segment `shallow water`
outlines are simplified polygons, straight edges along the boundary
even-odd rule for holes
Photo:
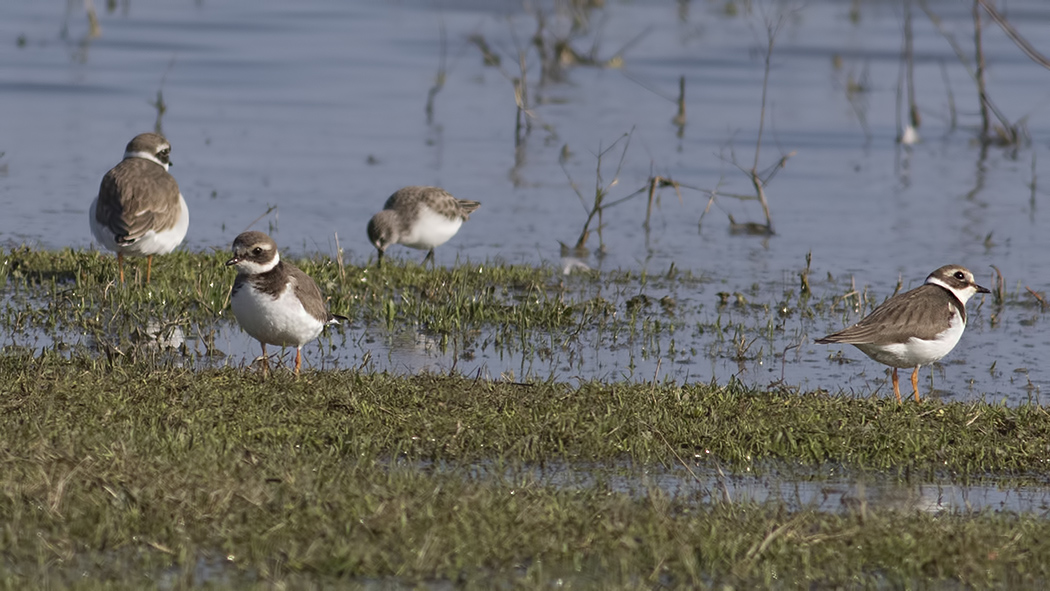
[[[779,503],[792,510],[806,509],[824,512],[854,512],[859,510],[940,513],[944,512],[961,513],[992,511],[1046,515],[1050,508],[1050,491],[1042,487],[1018,486],[1007,483],[910,482],[876,475],[860,475],[841,469],[830,469],[824,473],[800,474],[788,469],[782,474],[775,469],[766,474],[722,474],[708,466],[695,465],[688,468],[680,465],[666,469],[650,466],[645,468],[566,465],[556,462],[515,477],[524,486],[532,482],[568,489],[604,487],[617,492],[645,497],[655,489],[670,497],[684,502]]]
[[[562,243],[574,244],[587,216],[574,184],[590,206],[598,168],[611,200],[629,197],[658,174],[681,183],[681,196],[662,188],[646,233],[644,193],[605,210],[601,242],[592,232],[585,265],[661,273],[673,265],[711,279],[690,293],[676,293],[681,323],[689,327],[736,315],[757,337],[769,320],[744,310],[718,310],[718,292],[749,294],[749,301],[774,302],[796,286],[810,252],[814,294],[829,298],[847,293],[851,280],[881,301],[901,282],[908,289],[945,262],[965,263],[991,288],[994,264],[1004,276],[1009,302],[993,322],[990,298],[971,302],[971,324],[959,345],[933,372],[935,389],[946,399],[1038,400],[1050,382],[1044,314],[1026,288],[1045,294],[1050,274],[1047,191],[1041,184],[1050,138],[1048,72],[1026,58],[998,28],[986,21],[985,49],[990,97],[1013,122],[1025,117],[1030,144],[982,149],[974,140],[977,118],[974,86],[946,40],[917,8],[914,17],[916,98],[923,116],[922,143],[903,149],[895,141],[903,7],[895,2],[766,3],[752,13],[727,14],[725,2],[608,3],[571,42],[578,52],[606,60],[621,53],[622,67],[565,67],[563,80],[540,86],[539,58],[530,42],[538,21],[517,2],[247,2],[118,3],[111,13],[99,2],[101,35],[90,39],[83,6],[13,0],[4,6],[0,38],[10,45],[0,65],[0,166],[0,243],[58,247],[91,245],[85,214],[103,173],[117,162],[129,137],[153,127],[158,89],[164,92],[163,130],[173,144],[174,173],[192,210],[186,249],[223,249],[253,221],[292,253],[335,253],[336,234],[351,263],[374,261],[363,227],[389,194],[404,184],[436,184],[483,206],[451,241],[437,250],[438,264],[496,260],[560,267]],[[811,345],[811,340],[858,318],[838,315],[812,320],[788,317],[760,355],[738,360],[726,344],[685,329],[676,333],[677,356],[667,354],[669,343],[612,345],[596,333],[548,359],[477,348],[470,358],[435,345],[433,335],[354,324],[344,346],[313,366],[354,366],[369,357],[374,368],[410,372],[425,368],[541,376],[723,381],[732,376],[760,385],[773,382],[861,394],[889,391],[884,368],[852,348]],[[765,237],[732,232],[728,220],[762,222],[759,205],[729,195],[754,193],[739,167],[752,167],[761,103],[766,21],[780,22],[771,64],[760,169],[793,154],[767,187],[776,234]],[[1050,5],[1029,0],[1009,2],[1009,19],[1034,44],[1050,37]],[[516,147],[514,90],[519,49],[525,51],[533,127]],[[955,2],[930,2],[946,29],[970,52],[970,10]],[[257,346],[224,321],[218,327],[228,364],[250,361]],[[680,76],[685,76],[687,124],[680,130],[672,121]],[[501,58],[500,67],[485,66],[471,36],[480,34]],[[551,10],[546,24],[551,37],[570,35],[569,16]],[[429,122],[424,106],[441,66],[446,73]],[[423,253],[395,247],[393,256],[420,260]],[[720,194],[704,215],[713,188]],[[832,360],[840,351],[852,364]],[[865,90],[849,93],[850,80]]]

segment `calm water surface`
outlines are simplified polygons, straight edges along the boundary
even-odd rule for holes
[[[406,184],[435,184],[484,205],[437,255],[438,263],[502,261],[559,267],[562,243],[574,244],[582,229],[589,204],[597,183],[608,188],[610,201],[630,197],[657,174],[681,183],[681,193],[662,188],[646,233],[644,194],[606,209],[601,241],[592,233],[584,263],[595,268],[663,272],[673,264],[710,280],[676,296],[685,327],[747,312],[717,311],[718,292],[746,293],[751,301],[774,302],[797,284],[810,252],[815,297],[842,296],[853,282],[880,301],[901,284],[915,288],[932,269],[951,261],[967,265],[990,287],[996,265],[1004,277],[1009,300],[993,321],[992,299],[972,300],[970,325],[959,346],[933,372],[934,387],[945,399],[1039,400],[1049,383],[1046,317],[1026,288],[1045,294],[1050,278],[1046,165],[1050,140],[1050,72],[1031,62],[994,24],[986,23],[985,47],[990,98],[1011,121],[1025,120],[1029,141],[1016,148],[982,147],[974,141],[978,120],[974,87],[942,31],[970,50],[970,8],[958,2],[929,2],[941,21],[941,33],[921,11],[914,14],[915,94],[923,119],[920,144],[902,149],[896,141],[903,9],[899,2],[765,3],[753,13],[726,14],[725,2],[610,2],[574,34],[569,14],[548,9],[546,39],[567,38],[578,53],[604,61],[620,56],[617,67],[565,66],[560,79],[541,84],[534,12],[513,1],[290,2],[204,1],[98,3],[101,34],[91,39],[82,5],[9,0],[0,11],[0,195],[0,243],[87,247],[92,243],[85,214],[103,173],[118,161],[129,138],[154,126],[158,89],[167,107],[161,124],[173,145],[174,173],[191,208],[187,249],[227,249],[234,236],[254,222],[293,254],[334,253],[336,235],[353,264],[375,260],[363,228],[392,191]],[[367,356],[375,368],[409,372],[424,368],[575,377],[701,380],[738,378],[761,385],[783,378],[788,384],[865,395],[888,390],[884,368],[851,348],[812,346],[813,339],[857,319],[837,314],[832,318],[788,319],[756,359],[739,361],[709,336],[685,328],[677,334],[678,356],[632,344],[613,347],[599,334],[583,338],[572,355],[539,360],[478,348],[466,362],[417,331],[392,335],[355,323],[339,351],[309,352],[314,364],[355,365]],[[767,187],[776,234],[765,238],[732,232],[728,220],[763,222],[757,203],[732,197],[753,192],[740,168],[751,168],[759,122],[767,22],[780,22],[772,57],[760,169],[792,155]],[[1050,54],[1050,3],[1011,0],[1008,17],[1043,53]],[[514,84],[524,52],[532,127],[517,143]],[[219,340],[231,364],[245,363],[257,345],[223,319]],[[687,124],[674,125],[679,78],[685,76]],[[502,63],[487,66],[471,37],[483,38]],[[427,95],[442,71],[444,81],[427,120]],[[423,253],[396,247],[393,256],[421,259]],[[840,350],[851,363],[831,361]]]

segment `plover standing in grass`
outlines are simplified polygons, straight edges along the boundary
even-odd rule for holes
[[[456,198],[441,188],[426,186],[409,186],[398,190],[388,198],[382,210],[370,219],[367,229],[369,240],[377,249],[379,267],[386,249],[392,244],[398,243],[416,249],[429,249],[423,263],[434,260],[434,248],[448,241],[459,229],[463,222],[469,219],[469,215],[480,206],[479,202]]]
[[[820,344],[840,343],[851,344],[876,361],[892,367],[892,381],[897,401],[901,402],[897,368],[914,368],[911,378],[915,399],[919,403],[918,376],[919,367],[939,360],[951,351],[959,341],[966,325],[966,302],[976,293],[989,293],[988,289],[976,284],[973,274],[965,268],[957,265],[946,265],[932,272],[922,286],[890,298],[853,326],[816,340]]]
[[[187,232],[189,219],[188,208],[175,180],[168,172],[171,145],[162,135],[155,133],[143,133],[132,139],[127,145],[122,161],[106,173],[101,182],[98,195],[90,206],[89,215],[90,228],[95,238],[102,246],[117,253],[120,281],[124,283],[123,260],[125,255],[148,256],[146,283],[150,281],[153,254],[168,254],[181,243]]]
[[[238,235],[233,244],[233,256],[224,264],[236,267],[238,274],[232,289],[231,300],[232,309],[240,326],[261,344],[264,373],[268,371],[267,344],[296,347],[295,374],[299,374],[301,366],[301,346],[319,336],[324,326],[337,323],[344,318],[330,314],[327,310],[320,290],[314,280],[294,265],[281,260],[276,243],[263,232],[249,231]]]

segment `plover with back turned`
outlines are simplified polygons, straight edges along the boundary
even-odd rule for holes
[[[153,255],[170,253],[181,243],[187,232],[189,219],[188,208],[175,180],[169,173],[171,145],[161,134],[143,132],[128,142],[122,161],[104,175],[97,196],[89,208],[89,221],[92,234],[101,245],[117,253],[120,281],[124,283],[123,260],[125,255],[148,256],[146,283],[150,281]]]
[[[919,403],[918,376],[919,367],[930,364],[944,357],[954,348],[962,336],[967,321],[966,302],[976,293],[989,293],[988,289],[976,284],[973,274],[965,268],[957,265],[946,265],[930,273],[922,286],[892,297],[881,304],[870,314],[848,328],[816,340],[820,344],[842,343],[851,344],[876,361],[892,367],[892,381],[897,401],[901,402],[897,368],[914,368],[911,378],[915,400]]]
[[[456,234],[464,221],[480,206],[479,202],[456,198],[443,189],[429,186],[409,186],[398,190],[387,199],[383,210],[373,216],[367,226],[369,240],[379,253],[377,265],[381,266],[385,250],[391,245],[397,243],[416,249],[428,249],[423,264],[434,259],[434,248],[443,244]]]
[[[263,232],[249,231],[238,235],[233,244],[233,256],[224,264],[236,267],[238,273],[232,289],[231,304],[235,316],[241,327],[261,344],[264,373],[269,370],[266,345],[296,346],[295,375],[299,375],[301,366],[301,347],[319,336],[323,328],[329,324],[336,324],[345,318],[331,314],[327,311],[324,298],[314,280],[294,265],[281,259],[275,242]]]

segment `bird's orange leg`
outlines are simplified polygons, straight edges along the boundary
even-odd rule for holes
[[[125,283],[123,268],[123,263],[124,257],[122,252],[117,252],[117,256],[119,271],[119,276],[121,284]]]
[[[920,404],[920,395],[918,387],[918,379],[919,367],[917,366],[912,373],[911,380],[914,392],[915,401]]]
[[[148,257],[147,272],[147,282],[146,280],[147,286],[150,282],[151,272],[152,261],[153,255],[149,255]]]
[[[297,347],[295,363],[295,374],[297,377],[300,373],[301,363],[301,348]]]
[[[899,389],[899,380],[897,368],[893,368],[892,375],[892,382],[894,390],[898,404],[902,404],[902,401]]]

